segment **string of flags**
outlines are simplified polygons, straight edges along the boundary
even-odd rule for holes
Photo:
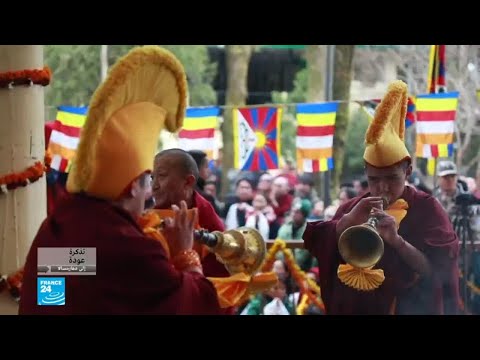
[[[257,106],[231,107],[233,119],[234,168],[246,171],[263,171],[271,169],[278,169],[281,155],[281,122],[285,103],[266,106]],[[459,96],[459,91],[448,93],[435,93],[409,98],[407,114],[405,120],[406,128],[416,123],[417,140],[416,145],[416,156],[429,158],[448,157],[453,155],[454,124]],[[324,172],[334,169],[333,143],[338,106],[342,101],[334,101],[322,103],[293,104],[297,126],[296,137],[296,163],[299,172]],[[69,172],[78,144],[81,129],[86,121],[87,107],[58,106],[56,120],[46,124],[52,128],[48,149],[52,154],[52,168],[61,172]],[[221,112],[227,107],[217,106],[191,107],[187,109],[182,129],[178,134],[178,147],[187,150],[203,150],[211,159],[218,146],[215,137],[215,132],[219,128]],[[369,116],[373,117],[376,106],[380,103],[380,98],[362,101],[356,101]]]

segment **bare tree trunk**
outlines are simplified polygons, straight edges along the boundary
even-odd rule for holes
[[[108,63],[108,45],[101,45],[101,53],[100,57],[101,67],[101,80],[102,82],[106,79],[108,71],[109,66]]]
[[[0,89],[0,176],[16,172],[20,172],[31,166],[37,161],[43,161],[45,152],[44,127],[44,88],[39,85],[13,87],[12,89]],[[47,208],[45,175],[37,181],[24,187],[18,188],[0,196],[0,274],[10,274],[23,266],[28,252],[41,223],[45,219]],[[0,72],[43,68],[43,45],[1,45],[0,50]]]
[[[325,100],[325,86],[324,75],[326,71],[325,67],[326,61],[326,45],[308,45],[306,49],[306,55],[308,74],[307,102],[320,102]],[[314,185],[318,194],[322,194],[322,178],[321,173],[315,173],[313,177],[314,179]]]
[[[333,148],[334,152],[334,160],[333,179],[331,191],[336,192],[339,186],[342,173],[345,150],[345,142],[346,134],[349,118],[349,108],[350,92],[353,70],[354,45],[336,45],[335,58],[335,67],[333,87],[333,99],[343,101],[339,106],[336,118],[335,133]]]
[[[248,69],[250,60],[254,47],[251,45],[228,45],[225,47],[227,79],[226,100],[226,106],[245,106],[248,93],[247,83],[248,79]],[[224,114],[224,120],[222,129],[223,147],[222,172],[222,198],[227,193],[230,186],[230,181],[228,177],[228,170],[233,168],[234,164],[233,143],[233,121],[231,108],[227,108]]]
[[[320,102],[325,100],[325,94],[324,79],[326,56],[326,46],[316,45],[308,45],[306,49],[306,57],[308,69],[308,79],[307,102]]]

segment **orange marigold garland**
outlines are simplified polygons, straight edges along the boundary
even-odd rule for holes
[[[312,291],[313,289],[306,288],[305,282],[308,281],[305,273],[303,272],[295,261],[293,254],[291,249],[284,249],[285,260],[287,265],[291,272],[292,276],[300,288],[300,292],[307,295],[310,302],[315,304],[319,308],[325,311],[325,307],[322,301],[319,300],[318,296],[321,296],[320,292],[314,294]],[[320,289],[317,285],[317,289],[320,290]]]
[[[7,277],[6,281],[7,283],[7,287],[9,291],[13,298],[17,300],[20,298],[20,294],[23,281],[24,271],[23,267],[21,269]]]
[[[308,306],[308,303],[314,303],[319,308],[325,311],[325,307],[322,301],[317,297],[321,296],[320,287],[311,279],[306,276],[305,272],[303,272],[295,261],[292,251],[286,247],[286,243],[278,238],[269,250],[262,267],[262,271],[270,271],[276,259],[275,255],[278,251],[282,251],[285,257],[285,261],[295,281],[300,288],[300,292],[307,295],[309,302],[303,306]],[[308,290],[305,285],[305,281],[308,285]]]
[[[261,270],[262,272],[266,272],[271,270],[275,261],[276,261],[276,256],[277,252],[282,251],[286,248],[286,243],[280,240],[276,240],[269,250],[266,256]]]
[[[44,163],[38,161],[33,165],[28,168],[22,172],[9,174],[0,177],[0,193],[8,193],[9,190],[13,190],[19,187],[24,187],[31,183],[35,182],[42,177],[45,172],[49,170],[51,163],[52,158],[49,152],[46,152],[44,160]]]
[[[0,88],[10,88],[14,86],[29,85],[35,84],[37,85],[46,86],[50,84],[52,73],[49,67],[46,66],[42,69],[25,70],[15,71],[11,71],[0,73]]]
[[[0,277],[0,293],[7,289],[13,298],[18,301],[20,297],[21,288],[22,286],[24,273],[24,269],[22,268],[13,273],[7,276]]]

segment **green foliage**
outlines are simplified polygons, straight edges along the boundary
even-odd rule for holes
[[[96,45],[45,45],[44,52],[45,64],[49,66],[53,73],[51,84],[46,89],[45,96],[47,106],[51,106],[55,107],[61,105],[83,106],[88,104],[91,96],[98,85],[100,80],[100,46]]]
[[[343,169],[343,174],[348,174],[350,178],[357,177],[362,175],[364,166],[363,155],[365,147],[364,142],[365,134],[369,124],[368,116],[363,109],[356,109],[351,112],[351,117],[347,129],[345,155]]]
[[[83,106],[88,104],[93,93],[100,83],[100,45],[45,45],[44,50],[45,64],[49,66],[53,72],[52,83],[46,89],[46,100],[47,108],[54,108],[61,105]],[[217,69],[217,64],[210,62],[206,46],[202,45],[187,46],[183,45],[163,45],[176,55],[185,67],[188,79],[191,106],[216,105],[216,95],[212,85]],[[108,61],[110,66],[120,57],[126,54],[134,45],[108,45]],[[48,117],[55,116],[55,111],[49,111]]]
[[[280,148],[281,154],[283,158],[295,161],[296,157],[296,130],[297,128],[294,109],[290,106],[286,106],[288,107],[283,107],[282,119],[281,124],[281,143]],[[272,92],[272,97],[273,103],[278,104],[283,104],[287,103],[288,93]]]
[[[301,103],[306,102],[307,93],[308,89],[308,69],[306,68],[301,70],[296,74],[294,82],[294,90],[289,94],[288,101],[294,103]]]
[[[189,95],[190,106],[214,105],[217,103],[216,94],[212,85],[217,72],[217,64],[210,62],[207,47],[204,45],[161,45],[173,52],[183,64],[187,73],[190,94]]]
[[[295,114],[295,110],[293,106],[286,106],[283,111],[281,129],[281,153],[284,158],[293,160],[295,163],[296,155],[296,136],[297,124]],[[294,90],[290,93],[274,91],[272,93],[272,101],[276,104],[289,104],[302,103],[306,101],[307,88],[308,84],[308,73],[307,69],[303,69],[297,73],[294,82]]]
[[[213,88],[212,84],[217,72],[217,64],[210,61],[206,45],[160,45],[169,50],[176,55],[185,68],[189,86],[190,106],[216,105],[216,94]],[[109,62],[111,66],[119,57],[127,53],[127,52],[136,45],[109,45]]]

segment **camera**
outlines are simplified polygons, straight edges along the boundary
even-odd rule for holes
[[[469,193],[462,193],[464,194],[459,194],[455,199],[455,203],[457,206],[461,206],[466,207],[476,205],[480,205],[480,199],[477,199],[476,197]]]

